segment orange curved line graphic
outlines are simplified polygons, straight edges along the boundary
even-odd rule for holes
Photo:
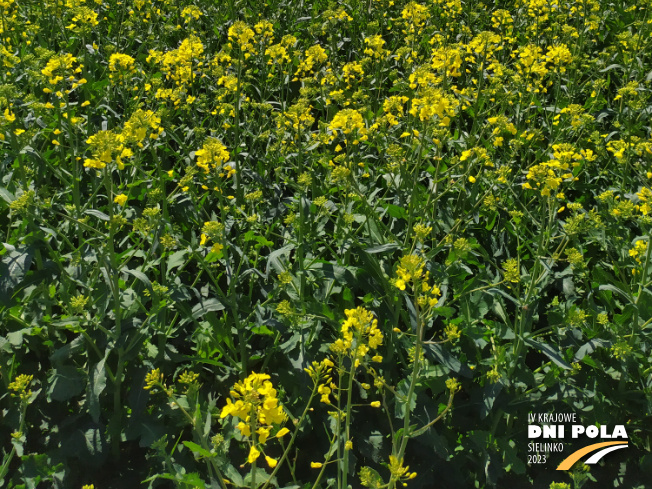
[[[568,470],[581,458],[585,455],[601,448],[614,445],[619,445],[626,444],[629,442],[616,441],[611,442],[604,442],[590,445],[578,450],[574,452],[569,456],[565,459],[561,463],[556,470]]]

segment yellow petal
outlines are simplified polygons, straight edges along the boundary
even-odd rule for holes
[[[260,455],[260,451],[258,450],[253,446],[252,446],[249,453],[247,461],[248,463],[252,463],[256,460],[257,460]]]

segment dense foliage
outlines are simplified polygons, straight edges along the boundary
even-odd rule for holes
[[[0,0],[0,231],[0,325],[0,487],[25,488],[404,487],[651,487],[652,399],[652,138],[652,5],[651,1],[531,0],[484,2],[469,0],[266,1],[154,0]],[[630,445],[593,465],[555,472],[563,454],[550,453],[547,465],[528,463],[528,413],[577,413],[584,425],[626,425]]]

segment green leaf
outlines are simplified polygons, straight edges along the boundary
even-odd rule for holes
[[[611,345],[610,341],[598,338],[594,338],[589,341],[580,347],[575,354],[573,361],[578,362],[584,360],[587,355],[589,355],[601,347],[607,347]]]
[[[347,287],[346,286],[342,292],[342,297],[344,301],[353,301],[353,294],[350,288]]]
[[[31,246],[16,248],[5,243],[6,250],[10,250],[3,255],[0,264],[0,295],[8,294],[9,298],[12,294],[12,289],[21,283],[31,266],[34,250]]]
[[[498,288],[491,288],[486,290],[486,292],[495,297],[496,295],[497,294],[506,298],[518,306],[520,305],[520,302],[515,298],[506,292]]]
[[[317,271],[327,278],[333,279],[340,283],[344,283],[353,284],[355,281],[355,276],[358,270],[357,268],[351,267],[345,267],[322,260],[314,263],[307,269],[311,271]]]
[[[369,254],[375,254],[384,253],[389,251],[393,251],[401,247],[396,243],[386,243],[386,244],[374,246],[366,249],[364,251]]]
[[[92,216],[104,221],[109,221],[110,217],[106,214],[98,210],[93,209],[89,209],[84,212],[84,213]]]
[[[181,483],[189,486],[194,489],[206,489],[206,485],[204,481],[203,481],[198,473],[192,472],[194,473],[187,473],[183,474],[177,473],[177,477],[174,479]]]
[[[403,379],[398,385],[396,390],[397,394],[397,397],[395,405],[395,416],[400,419],[404,419],[407,411],[412,412],[416,406],[416,393],[413,393],[410,400],[409,407],[407,404],[407,399],[409,391],[410,383],[409,379]]]
[[[153,290],[151,282],[147,276],[146,274],[139,270],[127,269],[123,270],[129,274],[133,276],[142,282],[147,288],[150,292],[151,293],[153,293]]]
[[[186,446],[188,448],[195,454],[197,454],[203,457],[210,458],[215,456],[215,454],[214,454],[195,443],[190,441],[183,441],[182,444]]]
[[[270,479],[270,475],[263,469],[258,466],[255,470],[256,478],[256,483],[255,488],[259,487],[265,484],[269,480],[271,485],[277,486],[276,477]],[[254,471],[252,468],[247,474],[244,479],[244,486],[250,487]]]
[[[99,422],[100,414],[100,401],[99,397],[106,387],[106,372],[104,367],[106,359],[108,355],[108,350],[103,359],[102,359],[90,369],[87,387],[87,400],[89,412],[92,418],[95,423]]]
[[[286,268],[281,261],[280,257],[287,255],[296,248],[294,244],[289,244],[281,248],[273,251],[269,254],[265,274],[269,277],[270,269],[274,269],[275,273],[282,273]]]
[[[202,317],[207,313],[213,311],[220,311],[225,309],[225,306],[219,301],[215,298],[207,299],[201,303],[196,305],[192,308],[192,317],[195,319]]]
[[[50,357],[50,361],[54,363],[60,363],[68,359],[84,347],[84,339],[82,335],[76,336],[76,338],[60,348],[54,351]]]
[[[181,250],[176,252],[169,256],[167,263],[167,267],[168,273],[173,269],[177,268],[181,266],[186,262],[185,258],[187,254],[187,250]]]
[[[443,345],[435,344],[429,344],[424,346],[424,351],[426,355],[435,360],[440,364],[446,367],[452,371],[467,378],[472,378],[472,373],[467,365],[463,364],[446,349]]]
[[[49,386],[47,393],[49,398],[58,401],[65,401],[81,393],[84,389],[86,382],[86,376],[81,370],[71,366],[62,366],[53,370],[48,380]]]
[[[266,325],[262,324],[263,325],[252,326],[251,331],[255,334],[267,336],[272,336],[275,334],[274,331],[270,330]]]
[[[407,213],[406,209],[403,208],[392,204],[387,204],[385,207],[390,216],[396,219],[407,219]]]
[[[53,461],[47,454],[33,454],[29,455],[21,456],[22,468],[21,466],[22,477],[24,480],[29,481],[28,487],[34,487],[44,480],[51,480],[51,476],[61,470],[63,466],[63,464],[54,465]]]
[[[491,231],[493,228],[496,222],[498,215],[497,211],[496,213],[495,211],[493,214],[492,212],[492,217],[489,221],[485,227],[486,230]]]
[[[487,382],[482,390],[482,404],[480,413],[482,419],[486,418],[493,408],[495,401],[501,392],[503,388],[503,384],[499,382],[495,383]]]
[[[105,441],[103,437],[102,431],[97,427],[93,427],[85,431],[84,435],[86,442],[86,447],[89,453],[93,457],[99,457],[103,455],[105,445]]]
[[[620,295],[624,298],[629,302],[633,302],[633,299],[630,294],[626,292],[622,289],[612,284],[603,284],[599,286],[599,290],[601,291],[606,290],[618,293]]]
[[[15,199],[14,195],[5,188],[4,187],[0,187],[0,198],[1,198],[8,203],[12,203]]]
[[[539,350],[543,353],[549,358],[557,365],[565,369],[571,369],[571,366],[564,359],[560,352],[557,351],[548,344],[543,342],[536,341],[531,338],[524,338],[524,342],[528,345]]]
[[[240,473],[231,465],[229,465],[224,472],[224,474],[236,487],[240,487],[244,486],[244,481]]]

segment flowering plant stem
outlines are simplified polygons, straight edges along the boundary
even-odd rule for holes
[[[423,345],[423,320],[418,302],[415,301],[417,328],[416,326],[415,347],[413,368],[409,387],[405,402],[405,408],[404,425],[400,437],[400,442],[393,447],[393,454],[400,461],[403,457],[408,441],[411,437],[410,428],[410,417],[411,412],[410,407],[411,402],[414,395],[420,369],[420,362]],[[418,287],[417,283],[414,288]]]
[[[351,358],[351,367],[348,378],[346,411],[345,418],[345,437],[344,441],[345,445],[343,455],[342,482],[341,489],[348,489],[347,481],[349,466],[349,451],[347,448],[346,444],[350,439],[351,410],[352,404],[352,395],[353,381],[356,369],[355,362],[355,358]],[[341,443],[340,439],[337,443]]]
[[[291,449],[293,446],[296,438],[311,408],[314,399],[317,393],[318,383],[315,382],[309,399],[303,412],[299,419],[295,425],[295,429],[279,461],[266,482],[260,489],[267,489],[271,482],[270,482],[287,459]]]
[[[210,451],[210,448],[203,433],[199,430],[197,423],[197,414],[195,417],[191,416],[188,412],[178,401],[172,389],[168,389],[160,381],[155,384],[163,390],[171,401],[172,405],[179,408],[180,410],[190,423],[199,441],[202,448],[206,451]],[[223,475],[214,458],[206,457],[209,470],[215,472],[215,476],[221,489],[227,489],[225,484]],[[199,408],[196,413],[200,413]]]
[[[107,166],[104,170],[104,184],[108,201],[109,218],[108,257],[110,268],[106,270],[107,274],[110,278],[110,286],[113,297],[113,304],[115,319],[115,327],[113,337],[114,345],[119,342],[122,332],[122,312],[120,301],[119,269],[114,244],[115,235],[114,216],[113,193],[110,171]],[[117,365],[114,379],[113,402],[113,411],[109,429],[111,437],[112,452],[115,459],[119,459],[120,455],[120,450],[122,414],[121,388],[124,365],[123,357],[124,353],[123,346],[117,347]]]

